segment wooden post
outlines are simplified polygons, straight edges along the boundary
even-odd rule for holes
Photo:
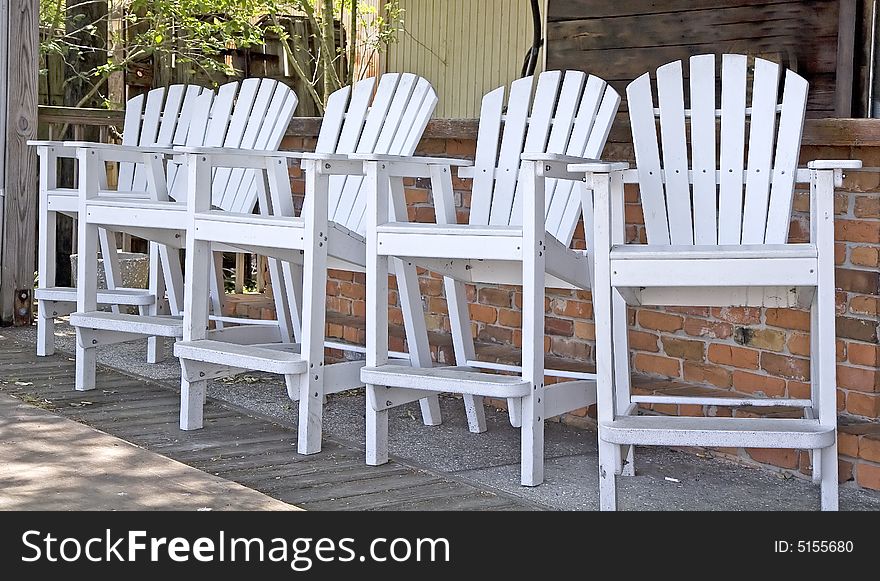
[[[855,37],[856,23],[856,0],[841,0],[839,7],[839,18],[837,56],[837,72],[835,103],[836,117],[841,118],[851,117],[852,112],[854,81]]]
[[[6,96],[0,118],[5,113],[6,121],[4,131],[0,138],[6,140],[3,169],[4,187],[0,257],[0,324],[30,325],[33,317],[32,305],[35,265],[35,244],[37,188],[36,157],[27,145],[27,140],[36,138],[37,123],[38,75],[38,0],[0,0],[6,31],[0,38],[8,43],[4,48],[6,56],[5,67],[1,68],[0,92]]]

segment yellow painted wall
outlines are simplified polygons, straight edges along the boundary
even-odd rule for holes
[[[390,46],[385,57],[386,72],[414,72],[430,80],[441,98],[434,115],[438,118],[474,118],[479,116],[480,102],[484,94],[519,77],[526,52],[531,45],[533,35],[530,2],[526,0],[399,0],[404,13],[406,31],[398,35],[398,42]],[[542,69],[544,54],[541,50],[538,71]],[[545,13],[546,0],[542,0],[542,19]]]

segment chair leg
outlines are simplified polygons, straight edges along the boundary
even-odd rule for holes
[[[635,475],[635,457],[634,459],[635,447],[633,444],[628,446],[621,446],[621,459],[622,463],[620,473],[621,476],[631,477]]]
[[[533,393],[523,399],[522,427],[521,454],[522,458],[521,473],[521,483],[525,486],[536,486],[542,484],[544,477],[544,431],[543,404],[543,386],[539,383],[534,386]]]
[[[159,248],[157,243],[151,242],[149,246],[149,291],[155,298],[151,305],[139,309],[142,314],[148,314],[153,316],[161,314],[166,314],[170,311],[164,298],[165,288],[162,268],[160,263]],[[163,361],[167,356],[164,338],[156,337],[149,337],[147,344],[147,363],[154,364]]]
[[[509,420],[512,427],[519,428],[522,426],[522,400],[519,398],[508,398],[507,402],[508,404],[508,410]]]
[[[314,454],[321,451],[322,433],[322,419],[324,396],[324,391],[322,377],[323,365],[317,366],[305,373],[298,376],[285,376],[289,391],[296,385],[299,391],[298,414],[298,427],[297,452],[304,455]],[[314,369],[321,370],[314,373]]]
[[[38,356],[46,356],[53,355],[55,351],[54,339],[55,321],[53,314],[50,312],[52,303],[47,301],[38,301],[37,328],[37,343],[36,348]]]
[[[617,511],[617,505],[616,478],[615,472],[616,466],[621,455],[620,446],[603,441],[600,435],[599,442],[599,508],[603,511]]]
[[[389,423],[388,410],[377,411],[372,402],[376,402],[376,386],[367,385],[366,410],[366,464],[375,466],[388,463],[388,431]]]
[[[181,385],[180,429],[185,431],[203,429],[203,409],[205,401],[207,381],[198,381],[190,382],[183,378],[181,378]]]
[[[481,396],[465,395],[463,398],[470,433],[482,433],[486,431],[486,424],[484,404],[484,398]]]
[[[75,368],[75,389],[78,391],[87,391],[96,388],[96,354],[97,350],[94,346],[86,348],[79,345],[78,339],[75,354],[76,363]],[[78,336],[80,331],[77,331]]]
[[[814,457],[819,457],[819,462],[814,462],[814,470],[816,464],[821,465],[821,509],[824,511],[837,511],[839,499],[838,488],[838,459],[837,444],[836,443],[831,446],[821,449],[820,454]]]

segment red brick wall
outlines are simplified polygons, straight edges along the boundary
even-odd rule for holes
[[[705,388],[771,396],[809,397],[809,312],[792,309],[723,308],[630,309],[631,355],[637,390],[644,393],[686,389],[700,391]],[[838,408],[841,415],[841,479],[880,491],[880,348],[878,344],[878,306],[880,294],[880,173],[852,173],[835,196],[836,217]],[[583,291],[549,290],[546,297],[545,350],[557,360],[573,359],[592,369],[594,332],[591,294]],[[521,294],[516,287],[477,285],[468,288],[473,331],[480,344],[495,344],[515,357],[514,348],[521,347]],[[327,326],[329,335],[363,342],[363,327],[355,319],[365,315],[363,275],[333,272],[328,283],[328,308],[344,316]],[[428,327],[435,342],[435,357],[446,363],[454,358],[448,337],[449,323],[440,278],[423,272],[420,281]],[[796,451],[724,450],[727,454],[793,471],[809,472],[809,456]],[[880,167],[880,147],[804,147],[801,160],[859,158],[868,167]],[[406,194],[411,221],[434,221],[428,180],[408,180]],[[472,158],[476,144],[471,140],[425,139],[418,153]],[[626,189],[627,238],[644,241],[645,235],[637,187]],[[809,237],[808,192],[796,193],[790,238],[794,242],[805,242]],[[454,187],[459,221],[465,222],[470,204],[470,181],[455,180]],[[695,406],[653,406],[656,413],[705,414],[730,414],[731,410],[699,408]],[[609,159],[629,159],[628,147],[610,144],[604,155]],[[396,295],[392,291],[390,320],[393,325],[403,325]],[[582,424],[588,410],[579,410],[562,420]],[[391,349],[404,349],[402,333],[392,333]],[[737,414],[784,413],[789,410],[745,409]],[[574,246],[584,248],[583,228],[575,232]],[[296,194],[302,194],[302,182],[295,170],[293,174]],[[314,145],[308,141],[285,143],[291,148]]]

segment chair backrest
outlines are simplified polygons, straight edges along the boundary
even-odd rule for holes
[[[251,78],[243,81],[224,84],[218,90],[216,95],[208,91],[196,99],[196,108],[183,144],[190,146],[218,147],[273,151],[278,149],[295,110],[298,100],[292,89],[274,79],[262,78]],[[212,181],[212,204],[224,210],[236,212],[251,212],[259,199],[254,170],[220,168],[215,171]],[[177,169],[176,164],[169,164],[168,177],[169,196],[178,201],[185,199],[187,191],[185,175]]]
[[[602,79],[579,71],[548,71],[540,74],[535,87],[535,77],[520,78],[511,84],[505,114],[504,107],[505,87],[501,87],[485,95],[482,101],[475,162],[475,173],[469,222],[474,225],[521,225],[523,220],[520,172],[522,153],[552,153],[597,159],[601,155],[620,102],[619,94]],[[581,214],[580,191],[571,180],[546,179],[545,187],[546,230],[564,244],[569,245]]]
[[[685,101],[682,61],[672,62],[657,69],[657,105],[654,100],[649,74],[642,75],[628,86],[627,95],[648,243],[661,245],[778,244],[787,242],[791,209],[808,89],[806,80],[787,69],[780,102],[780,65],[758,58],[751,69],[745,55],[722,55],[720,77],[720,104],[717,99],[716,57],[710,54],[691,57],[689,64],[689,102]],[[659,117],[661,148],[658,144],[656,122]],[[688,135],[691,141],[689,158]]]
[[[197,103],[197,97],[211,91],[196,85],[173,85],[166,88],[158,88],[128,100],[125,110],[122,145],[141,146],[150,146],[157,145],[168,146],[185,144],[189,129]],[[144,191],[147,185],[146,175],[142,164],[126,163],[119,164],[118,189],[122,191]]]
[[[328,100],[316,148],[318,153],[373,153],[409,156],[413,155],[438,101],[435,91],[427,80],[410,73],[386,73],[380,77],[377,85],[375,78],[368,78],[334,92]],[[362,176],[330,176],[328,219],[361,234],[365,233],[366,188]]]

